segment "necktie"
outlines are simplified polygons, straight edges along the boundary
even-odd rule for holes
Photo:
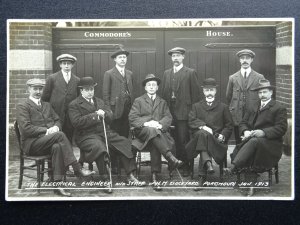
[[[260,109],[260,110],[265,107],[265,103],[262,103]]]
[[[174,69],[174,73],[177,73],[177,69],[175,67]]]
[[[245,71],[244,76],[245,80],[247,77],[247,72]]]
[[[70,79],[69,77],[69,73],[66,73],[66,82],[68,83]]]
[[[124,75],[124,71],[122,69],[120,72],[123,77]]]
[[[93,101],[91,100],[93,99],[89,99],[89,103],[93,105],[94,105]]]
[[[155,100],[153,95],[152,97],[151,95],[152,105],[154,105]]]
[[[207,105],[210,106],[212,105],[212,102],[207,102]]]

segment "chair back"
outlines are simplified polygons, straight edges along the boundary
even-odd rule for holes
[[[20,152],[23,156],[23,150],[21,144],[21,137],[19,129],[18,123],[16,120],[14,123],[14,128],[15,132],[18,142]]]

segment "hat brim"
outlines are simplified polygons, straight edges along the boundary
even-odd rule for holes
[[[204,88],[215,88],[219,86],[217,85],[205,85],[200,87]]]
[[[145,86],[147,82],[152,81],[157,81],[157,85],[159,85],[161,82],[160,78],[154,77],[156,78],[153,78],[145,79],[142,83],[143,86]]]
[[[123,55],[123,54],[127,56],[130,54],[128,51],[124,50],[125,51],[120,51],[112,54],[111,57],[113,59],[117,57],[119,55]]]
[[[97,86],[97,83],[89,85],[78,85],[79,88],[88,87],[93,86],[93,87]]]
[[[168,55],[172,56],[172,54],[177,53],[184,55],[185,53],[186,52],[178,51],[168,51]]]
[[[27,84],[27,86],[32,87],[43,87],[46,85],[44,84]]]
[[[270,86],[260,87],[254,88],[250,90],[255,91],[257,91],[263,89],[269,89],[274,90],[277,88],[271,85]]]

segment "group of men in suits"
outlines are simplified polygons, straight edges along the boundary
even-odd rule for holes
[[[142,83],[146,93],[139,98],[133,99],[133,77],[132,72],[125,68],[129,52],[121,49],[110,56],[115,62],[115,67],[105,72],[103,82],[103,100],[94,96],[94,89],[96,85],[92,77],[84,77],[80,79],[73,74],[71,70],[76,60],[74,56],[67,54],[60,55],[56,60],[60,63],[61,71],[48,76],[45,86],[41,80],[31,80],[27,83],[30,96],[25,102],[18,105],[18,115],[17,119],[20,125],[21,135],[24,140],[31,138],[34,143],[48,143],[47,148],[42,148],[32,144],[26,144],[30,154],[40,154],[40,148],[53,154],[53,160],[57,160],[59,150],[62,158],[70,156],[72,162],[59,160],[61,167],[57,174],[62,174],[62,166],[77,164],[71,149],[72,137],[81,150],[84,161],[89,162],[96,162],[99,171],[109,171],[108,165],[111,160],[113,168],[117,156],[128,174],[127,178],[129,183],[145,186],[145,182],[140,181],[134,177],[133,172],[135,168],[135,154],[128,136],[130,127],[134,128],[135,136],[143,143],[135,147],[139,150],[150,145],[152,182],[156,182],[161,169],[161,154],[167,159],[171,170],[181,168],[184,176],[189,176],[191,166],[189,162],[200,154],[199,169],[199,187],[205,181],[207,173],[213,173],[212,157],[218,164],[223,161],[226,154],[228,141],[234,128],[235,137],[237,145],[232,156],[233,167],[225,171],[232,173],[238,168],[249,167],[270,168],[281,158],[281,152],[268,146],[280,147],[280,139],[286,131],[286,111],[276,101],[271,99],[274,89],[263,76],[251,69],[251,64],[255,55],[253,51],[246,49],[239,51],[237,55],[241,64],[241,70],[229,77],[226,95],[229,106],[216,100],[217,85],[215,79],[209,78],[204,80],[202,88],[205,99],[200,101],[201,90],[195,70],[187,67],[182,63],[185,57],[185,49],[178,46],[168,51],[173,63],[173,67],[165,71],[162,80],[152,74],[148,74]],[[37,115],[33,114],[25,106],[27,104],[39,108],[34,99],[42,100],[42,108]],[[73,166],[74,170],[79,171],[85,176],[94,172],[86,171],[79,167]],[[33,88],[39,89],[39,95],[34,95],[29,91]],[[30,133],[25,129],[37,123]],[[162,97],[156,95],[160,84]],[[171,136],[169,132],[172,124],[175,128]],[[267,105],[261,113],[260,107],[263,103]],[[69,196],[62,189],[59,194]],[[157,185],[154,190],[162,190]],[[109,124],[105,130],[105,123]]]

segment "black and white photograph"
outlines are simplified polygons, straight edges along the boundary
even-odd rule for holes
[[[7,47],[6,190],[6,201],[47,201],[156,200],[205,200],[294,200],[294,119],[294,91],[294,18],[286,18],[189,19],[7,19]]]

